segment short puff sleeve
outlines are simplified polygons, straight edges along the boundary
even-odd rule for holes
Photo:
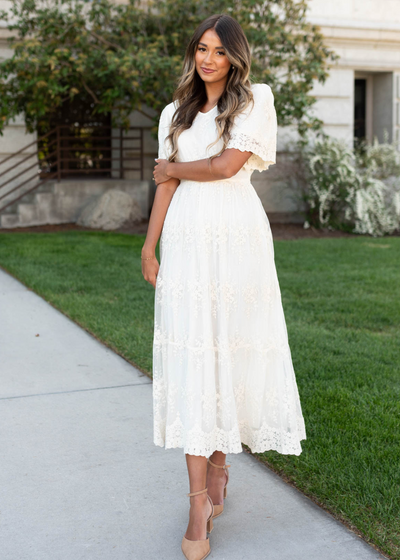
[[[160,116],[159,122],[158,133],[158,159],[168,159],[172,152],[171,142],[166,140],[166,139],[170,132],[170,127],[172,120],[172,118],[175,112],[175,107],[174,103],[169,103],[163,110]]]
[[[244,169],[250,171],[256,170],[261,171],[268,169],[269,166],[276,163],[277,125],[276,111],[274,105],[274,96],[270,86],[263,83],[251,85],[254,99],[254,105],[250,104],[244,111],[235,117],[233,125],[231,129],[231,137],[225,149],[232,148],[252,152],[251,156],[244,165]]]

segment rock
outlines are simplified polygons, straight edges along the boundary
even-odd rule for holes
[[[77,224],[83,226],[91,228],[109,230],[114,230],[124,226],[141,220],[142,216],[139,204],[132,196],[125,192],[120,190],[110,189],[100,196],[88,203],[83,209],[77,220]]]

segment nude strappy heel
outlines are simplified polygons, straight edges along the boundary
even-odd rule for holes
[[[215,468],[224,469],[227,477],[227,479],[224,487],[223,498],[227,498],[227,486],[229,479],[229,474],[228,469],[231,465],[226,465],[221,466],[214,463],[209,459],[208,458],[208,463]],[[214,519],[219,516],[223,513],[224,505],[222,504],[217,504],[215,505],[214,506],[214,510],[213,519]]]
[[[187,539],[183,536],[181,548],[183,553],[188,560],[203,560],[209,555],[211,551],[209,542],[209,538],[202,540],[198,540],[194,541]],[[211,499],[207,493],[207,497],[212,508],[211,513],[207,520],[206,531],[211,534],[213,527],[213,521],[214,507]],[[204,490],[197,492],[186,494],[190,497],[202,494],[207,492],[208,488],[205,488]]]

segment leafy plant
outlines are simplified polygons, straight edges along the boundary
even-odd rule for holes
[[[375,135],[372,145],[365,141],[360,144],[359,148],[355,150],[355,154],[357,161],[357,165],[362,169],[367,169],[375,177],[379,179],[385,179],[392,176],[400,176],[400,153],[398,150],[398,144],[395,142],[390,143],[387,129],[384,129],[383,138],[383,142],[379,143],[378,139]]]
[[[355,152],[356,163],[358,170],[359,184],[352,194],[348,216],[352,214],[356,233],[364,233],[376,236],[392,233],[400,227],[400,155],[396,141],[390,144],[388,132],[385,128],[383,142],[379,143],[378,139],[375,135],[372,145],[364,141],[364,149]]]
[[[357,185],[348,197],[348,206],[346,210],[346,217],[354,223],[354,233],[374,235],[374,237],[392,233],[400,226],[400,214],[396,215],[393,205],[393,194],[385,183],[378,179],[368,176],[357,176]]]
[[[342,229],[357,233],[378,236],[391,233],[400,228],[400,156],[394,143],[389,143],[387,135],[381,145],[375,137],[373,144],[360,143],[355,150],[350,149],[345,142],[322,134],[312,145],[300,147],[302,197],[306,205],[306,218],[305,227],[312,226],[319,228]]]
[[[352,194],[356,180],[356,171],[353,164],[353,154],[346,144],[328,136],[324,135],[315,141],[314,146],[309,146],[302,152],[305,174],[303,188],[303,199],[307,207],[307,220],[310,225],[317,227],[325,227],[346,229],[346,222],[345,211],[348,205],[348,198]]]

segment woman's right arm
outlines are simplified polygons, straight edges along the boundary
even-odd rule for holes
[[[172,178],[167,181],[157,185],[156,191],[148,226],[146,237],[141,254],[143,258],[142,263],[142,272],[145,279],[155,288],[159,265],[155,255],[155,249],[161,233],[168,208],[174,194],[180,183],[179,179]],[[150,258],[147,260],[143,259]]]

